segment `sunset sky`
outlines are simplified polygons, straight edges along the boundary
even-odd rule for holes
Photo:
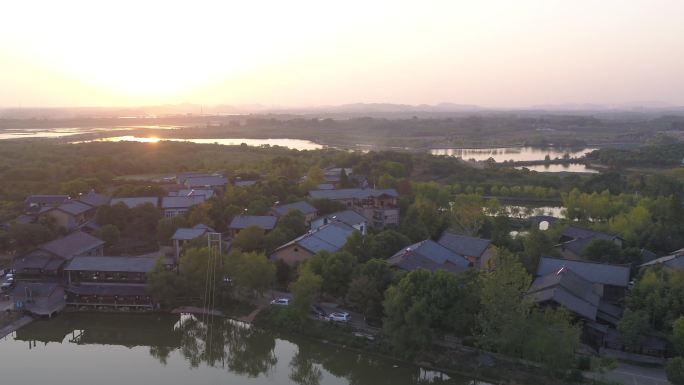
[[[207,104],[261,104],[275,106],[304,106],[367,102],[406,103],[410,104],[450,102],[495,107],[519,107],[539,104],[590,103],[614,104],[655,100],[684,106],[684,0],[638,0],[382,1],[200,1],[69,1],[3,1],[0,7],[0,106],[122,106],[187,102]]]

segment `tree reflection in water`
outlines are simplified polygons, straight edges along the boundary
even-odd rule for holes
[[[291,371],[289,378],[299,384],[304,385],[319,385],[323,376],[321,369],[315,365],[313,357],[309,356],[300,349],[293,357],[290,363]]]
[[[180,352],[193,368],[203,364],[215,367],[219,366],[224,367],[237,374],[252,377],[270,373],[277,362],[277,358],[274,352],[276,340],[269,332],[235,321],[223,318],[215,318],[208,323],[202,322],[193,316],[183,316],[177,327],[181,333]],[[208,330],[208,325],[212,326]]]
[[[163,365],[173,366],[178,364],[192,368],[207,366],[221,369],[239,376],[251,378],[265,376],[302,385],[319,385],[334,382],[335,377],[353,385],[473,384],[472,379],[448,377],[441,373],[425,371],[411,365],[400,364],[372,355],[362,354],[305,338],[280,335],[231,320],[217,317],[212,320],[211,330],[206,329],[208,324],[191,315],[137,314],[117,314],[79,313],[62,315],[50,320],[39,320],[17,331],[14,340],[28,341],[29,349],[39,349],[48,344],[63,344],[65,353],[69,351],[69,345],[88,345],[92,352],[105,352],[109,346],[124,346],[143,354],[147,353]],[[290,364],[277,366],[279,358]],[[150,367],[150,375],[154,376],[158,368]],[[23,348],[28,345],[22,343],[15,346]]]

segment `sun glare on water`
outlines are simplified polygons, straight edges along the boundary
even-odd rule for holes
[[[162,139],[155,137],[146,137],[126,136],[121,136],[117,137],[113,137],[96,140],[99,141],[115,142],[124,141],[133,141],[143,143],[157,143]]]

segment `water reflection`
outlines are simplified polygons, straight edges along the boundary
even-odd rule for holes
[[[473,380],[461,377],[457,378],[372,356],[358,353],[310,340],[290,337],[281,338],[268,331],[217,317],[212,323],[190,316],[106,314],[79,314],[64,314],[52,320],[40,320],[16,332],[14,337],[0,342],[0,370],[4,379],[11,379],[13,384],[49,383],[54,384],[93,383],[103,384],[140,383],[172,385],[194,383],[262,384],[267,383],[313,385],[351,384],[360,385],[468,384]],[[34,370],[25,370],[28,364]],[[120,366],[127,370],[115,370]]]
[[[0,131],[0,140],[7,139],[38,138],[54,138],[65,137],[80,134],[85,134],[100,133],[110,131],[127,131],[139,129],[167,130],[180,128],[180,126],[166,125],[126,125],[124,126],[100,127],[66,127],[44,128],[32,128],[10,129],[5,129]]]
[[[543,172],[562,172],[585,173],[591,173],[589,174],[599,173],[599,171],[595,169],[591,169],[584,164],[574,163],[570,164],[549,164],[535,165],[515,167],[518,169],[528,168],[530,171]]]
[[[155,143],[161,141],[183,141],[201,144],[241,145],[243,143],[249,146],[278,146],[300,150],[311,150],[322,149],[324,146],[308,140],[280,138],[281,139],[259,139],[237,138],[189,138],[185,139],[177,138],[162,138],[127,135],[121,136],[102,138],[80,142],[78,143],[98,141],[114,142],[125,141],[131,141],[147,143]]]
[[[496,162],[513,161],[529,161],[544,160],[547,155],[552,159],[559,158],[566,156],[573,158],[581,157],[597,148],[585,148],[581,149],[565,148],[513,147],[492,147],[488,148],[433,149],[429,152],[434,155],[445,155],[449,156],[460,157],[465,160],[473,159],[477,161],[484,161],[493,158]]]

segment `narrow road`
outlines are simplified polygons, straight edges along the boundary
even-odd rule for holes
[[[626,385],[672,385],[667,379],[664,368],[660,367],[647,367],[634,365],[622,362],[619,362],[618,367],[611,371],[606,373],[602,376],[596,373],[585,373],[586,377],[602,379]]]

